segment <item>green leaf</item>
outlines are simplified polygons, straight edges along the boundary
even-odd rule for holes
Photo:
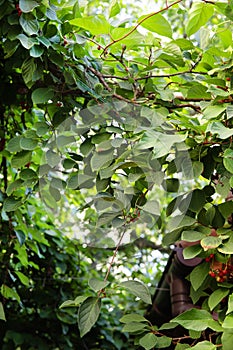
[[[54,167],[58,165],[59,164],[61,159],[59,154],[51,150],[48,150],[46,153],[46,159],[48,163],[48,164],[50,167]]]
[[[191,192],[191,198],[189,206],[189,208],[191,211],[198,212],[201,210],[205,203],[205,199],[206,200],[204,191],[199,189],[196,189]]]
[[[210,249],[214,249],[218,247],[222,242],[222,238],[219,236],[208,236],[204,238],[203,238],[200,243],[203,248],[204,251],[206,251]]]
[[[86,139],[80,146],[80,151],[83,155],[84,156],[88,156],[94,147],[92,143],[92,140],[90,139]]]
[[[209,321],[212,321],[212,315],[208,312],[206,310],[196,309],[190,309],[179,315],[173,319],[172,318],[172,322],[175,322],[187,329],[190,329],[196,331],[202,331],[208,328],[209,326]]]
[[[218,205],[218,208],[221,214],[222,214],[224,218],[228,218],[233,212],[233,201],[229,201],[222,203]]]
[[[28,277],[21,272],[19,271],[14,271],[14,272],[18,277],[23,285],[28,286],[29,286],[30,282]]]
[[[46,103],[53,98],[54,94],[54,91],[50,88],[38,88],[32,92],[32,100],[34,104],[42,104]]]
[[[25,243],[26,237],[24,232],[20,230],[16,230],[14,231],[20,245],[21,246]]]
[[[228,329],[233,329],[233,313],[229,313],[231,314],[228,314],[225,318],[223,322],[222,327]]]
[[[119,216],[120,212],[106,212],[102,214],[98,217],[97,226],[100,227],[107,224],[112,223],[113,220]]]
[[[111,164],[114,154],[114,149],[110,149],[112,150],[101,152],[95,152],[92,157],[90,162],[92,170],[95,171],[97,171],[104,167],[106,167]]]
[[[208,300],[208,304],[211,311],[220,303],[222,299],[226,297],[229,293],[229,290],[225,288],[220,288],[216,290],[209,296]]]
[[[159,202],[155,200],[150,200],[142,207],[141,207],[143,210],[153,215],[160,215],[161,210],[160,207]]]
[[[223,346],[222,349],[225,350],[232,350],[233,338],[233,330],[231,329],[225,329],[223,333],[221,338],[222,346]]]
[[[35,124],[36,130],[36,134],[39,136],[44,136],[47,132],[48,134],[48,132],[50,128],[48,124],[44,122],[38,122]]]
[[[6,198],[3,203],[3,210],[5,210],[5,212],[9,212],[14,211],[22,205],[22,203],[21,199],[17,199],[12,196],[9,196],[11,197]]]
[[[121,9],[118,1],[116,0],[112,0],[109,6],[109,18],[116,16],[120,11],[120,9]]]
[[[200,339],[201,337],[201,333],[203,332],[199,331],[189,330],[189,334],[192,339]]]
[[[128,281],[120,283],[120,286],[128,290],[134,295],[138,297],[146,303],[148,304],[152,304],[151,296],[147,286],[145,285],[141,282],[133,280],[129,281]]]
[[[193,84],[193,86],[188,90],[187,94],[187,98],[191,98],[190,99],[194,98],[199,98],[201,95],[204,98],[211,98],[211,94],[208,92],[207,91],[207,87],[204,86],[200,84]]]
[[[157,343],[157,338],[153,333],[149,333],[143,336],[143,337],[139,339],[139,343],[144,349],[149,350],[153,348],[154,348]]]
[[[26,150],[34,150],[36,147],[38,143],[38,140],[29,138],[25,138],[23,136],[20,140],[20,145],[21,149]]]
[[[89,184],[91,183],[93,179],[93,177],[88,175],[82,174],[73,174],[69,177],[67,185],[69,187],[67,188],[76,189],[81,186],[86,187],[84,186],[88,183]],[[92,182],[92,187],[94,185]]]
[[[228,301],[228,305],[227,314],[232,313],[233,311],[233,293],[229,296]]]
[[[186,138],[186,135],[178,135],[180,134],[171,135],[163,133],[160,133],[152,130],[148,130],[143,136],[139,143],[137,147],[137,149],[141,150],[146,149],[153,147],[154,149],[154,156],[155,158],[159,158],[164,156],[170,152],[170,150],[174,144],[183,142]]]
[[[50,185],[49,189],[49,193],[51,196],[56,202],[59,202],[61,198],[61,195],[60,190],[59,190],[55,188]]]
[[[233,118],[233,106],[232,105],[228,105],[226,109],[227,119],[229,119]]]
[[[32,10],[38,6],[40,5],[35,1],[33,0],[27,1],[29,0],[19,0],[19,7],[21,10],[21,11],[26,13],[29,12],[34,11]]]
[[[60,305],[59,308],[62,309],[60,308],[72,307],[76,307],[76,308],[88,298],[88,296],[79,296],[74,299],[76,300],[67,300]]]
[[[17,136],[13,138],[8,142],[7,146],[7,150],[10,152],[17,152],[21,150],[20,143],[21,136]]]
[[[52,21],[59,21],[56,13],[56,6],[50,4],[50,5],[46,10],[46,14],[47,18],[51,20]]]
[[[215,345],[212,343],[208,341],[201,341],[200,343],[199,341],[197,345],[196,343],[196,345],[192,347],[192,349],[197,350],[215,350],[217,349],[216,345]]]
[[[199,255],[202,251],[202,249],[200,245],[192,245],[194,246],[189,246],[184,248],[183,253],[184,259],[191,259]]]
[[[123,323],[140,322],[148,322],[146,323],[150,322],[144,317],[138,314],[132,313],[133,314],[129,314],[122,316],[124,317],[121,317],[119,321]]]
[[[110,30],[110,25],[106,19],[103,15],[94,15],[96,16],[91,16],[79,18],[74,19],[70,20],[70,24],[73,25],[83,28],[89,31],[94,35],[108,34]]]
[[[175,348],[175,350],[186,350],[190,348],[191,347],[187,344],[184,344],[178,343]]]
[[[233,254],[233,236],[231,235],[228,241],[224,242],[221,247],[218,248],[218,251],[224,254]]]
[[[29,35],[29,36],[33,35],[37,35],[39,30],[39,27],[38,22],[35,17],[31,14],[22,14],[20,17],[19,22],[25,33]]]
[[[7,195],[9,196],[15,191],[20,188],[21,188],[23,181],[21,179],[17,179],[17,180],[9,184],[6,191]]]
[[[95,297],[88,297],[81,305],[79,309],[78,316],[78,324],[80,332],[80,336],[82,337],[87,333],[88,333],[93,326],[96,322],[99,316],[101,307],[101,302],[99,298]]]
[[[218,135],[220,139],[226,139],[233,135],[233,129],[228,128],[224,126],[221,122],[213,122],[208,125],[206,132],[211,132],[212,134],[216,134]]]
[[[16,168],[20,168],[24,166],[29,163],[30,163],[31,159],[32,153],[29,151],[24,150],[24,151],[19,152],[13,156],[12,161],[11,160],[12,167]]]
[[[186,241],[189,242],[194,242],[198,241],[202,239],[206,236],[204,233],[192,230],[186,230],[188,231],[183,231],[181,237],[181,239]]]
[[[29,88],[33,85],[32,80],[33,82],[33,76],[37,68],[36,64],[35,63],[34,58],[26,58],[22,65],[22,75],[25,83]]]
[[[40,196],[43,201],[46,205],[47,206],[52,209],[55,210],[57,210],[57,205],[56,201],[52,195],[51,194],[51,193],[46,190],[41,190],[40,192]]]
[[[69,307],[77,307],[75,304],[74,300],[66,300],[66,301],[62,303],[59,307],[59,309]]]
[[[209,264],[205,263],[202,263],[194,268],[192,271],[190,275],[190,281],[192,286],[195,291],[199,289],[205,280],[208,275],[209,271]]]
[[[30,49],[30,56],[36,58],[40,57],[44,53],[44,49],[41,46],[35,45]]]
[[[77,306],[84,302],[88,297],[89,296],[77,296],[74,300],[74,301]]]
[[[223,163],[226,169],[227,170],[231,173],[233,174],[233,150],[229,148],[225,150],[223,156]]]
[[[125,324],[122,330],[122,332],[134,332],[132,333],[140,331],[147,327],[148,326],[144,323],[134,322],[129,323]]]
[[[5,314],[2,302],[0,302],[0,320],[6,321]]]
[[[157,339],[157,343],[156,345],[157,349],[167,348],[171,345],[172,339],[166,336],[161,336],[163,337],[158,337]]]
[[[188,36],[192,35],[193,34],[199,30],[203,25],[205,25],[210,18],[213,14],[214,10],[214,6],[211,4],[207,3],[203,3],[197,2],[199,3],[194,3],[189,13],[188,24],[187,22],[186,28],[186,32]]]
[[[97,292],[103,289],[108,285],[109,285],[110,282],[96,279],[97,278],[92,278],[90,279],[89,279],[88,283],[91,289],[95,291],[96,292]]]
[[[20,302],[20,298],[17,292],[13,289],[4,284],[1,287],[1,293],[4,298],[8,299],[11,298],[9,299],[14,299],[18,301],[19,302]]]
[[[203,113],[204,117],[209,120],[209,119],[213,119],[217,117],[221,114],[226,110],[226,107],[225,106],[217,105],[211,106],[213,105],[206,107]]]
[[[24,34],[20,34],[16,37],[20,40],[22,46],[27,49],[28,49],[28,50],[34,46],[37,42],[34,38],[28,37]]]
[[[172,231],[176,229],[185,227],[192,226],[196,221],[196,219],[188,216],[180,215],[176,215],[178,216],[170,217],[170,218],[167,225],[167,229],[168,231]]]
[[[156,33],[162,36],[172,38],[172,29],[169,22],[160,14],[158,13],[154,15],[143,21],[140,25],[148,30]],[[141,22],[142,20],[148,16],[149,15],[144,15],[138,19],[138,22]]]
[[[37,173],[34,170],[30,169],[23,169],[20,173],[20,177],[21,179],[27,181],[25,180],[33,179],[37,179],[38,177]]]

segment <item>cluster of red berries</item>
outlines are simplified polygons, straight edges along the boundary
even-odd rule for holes
[[[214,258],[214,254],[210,254],[209,256],[204,259],[206,260],[204,261],[209,262]]]
[[[16,4],[15,6],[18,13],[18,16],[21,16],[22,12],[22,11],[19,6],[19,4]]]
[[[221,263],[217,261],[214,260],[214,254],[210,254],[210,256],[206,257],[205,260],[207,262],[211,262],[211,268],[209,272],[209,275],[217,281],[217,282],[222,283],[226,281],[230,278],[231,280],[233,271],[233,266],[230,264]]]
[[[209,271],[209,275],[212,277],[216,279],[216,281],[221,283],[226,281],[228,277],[229,272],[227,268],[223,267],[225,268],[220,269],[212,270]]]

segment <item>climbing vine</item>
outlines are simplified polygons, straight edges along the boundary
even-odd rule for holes
[[[56,0],[31,1],[0,0],[0,49],[1,103],[0,108],[1,226],[1,255],[2,269],[0,314],[3,325],[2,338],[2,349],[24,346],[22,331],[11,313],[33,315],[34,311],[40,321],[45,318],[50,329],[55,318],[60,328],[60,336],[53,337],[48,330],[39,338],[44,323],[38,324],[34,346],[70,349],[76,346],[91,349],[109,342],[113,349],[124,349],[126,338],[132,348],[156,349],[167,348],[179,350],[190,348],[211,350],[216,349],[230,350],[232,345],[232,253],[233,172],[232,127],[232,33],[233,5],[231,1],[162,1],[149,13],[133,5],[114,0],[110,2],[99,1],[91,2]],[[144,314],[148,304],[153,304],[152,296],[155,285],[149,288],[151,281],[136,273],[129,277],[117,271],[124,266],[124,255],[130,257],[130,251],[140,250],[142,262],[147,255],[146,249],[153,249],[165,254],[170,253],[170,248],[179,241],[186,242],[183,252],[184,259],[200,258],[201,262],[187,277],[191,285],[190,294],[194,307],[179,315],[160,327],[151,323]],[[110,299],[116,300],[121,293],[127,302],[137,296],[141,301],[139,312],[121,309],[116,326],[119,336],[115,337],[103,328],[107,322],[101,313],[116,309]],[[182,327],[184,334],[180,337],[173,336],[172,330]],[[87,340],[102,323],[102,334]],[[33,338],[30,334],[25,343],[28,349]],[[38,295],[39,291],[43,292],[45,305]],[[59,292],[58,300],[54,300],[54,290]],[[130,19],[123,17],[127,11],[132,15]],[[104,264],[98,269],[98,259]],[[48,307],[53,304],[55,313]]]

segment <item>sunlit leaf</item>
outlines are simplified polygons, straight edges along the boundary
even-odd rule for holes
[[[193,34],[199,30],[203,25],[205,25],[213,14],[214,10],[214,6],[212,4],[206,3],[196,2],[198,3],[194,3],[190,10],[189,15],[188,21],[186,27],[186,31],[188,36],[192,35]]]
[[[97,15],[95,16],[83,17],[70,20],[70,24],[83,28],[91,32],[92,34],[97,35],[104,34],[108,34],[110,29],[110,25],[103,15]]]
[[[157,14],[151,16],[147,19],[143,21],[140,25],[148,30],[156,33],[166,37],[172,38],[172,29],[169,22],[161,14],[157,13]],[[138,19],[138,22],[141,22],[144,18],[148,17],[148,15],[144,15]]]

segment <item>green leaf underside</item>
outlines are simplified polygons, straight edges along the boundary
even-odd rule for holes
[[[134,295],[138,297],[148,304],[152,304],[151,296],[147,286],[138,281],[132,280],[133,281],[128,281],[120,283],[119,287],[120,286],[128,290]]]
[[[93,326],[96,322],[98,318],[100,313],[101,303],[99,298],[95,297],[88,297],[81,305],[79,309],[78,316],[78,324],[80,332],[80,336],[82,337],[87,333],[88,333]]]
[[[188,36],[192,35],[193,34],[199,30],[202,26],[206,24],[212,15],[213,15],[214,9],[213,5],[208,3],[201,3],[197,2],[199,3],[194,3],[190,11],[189,16],[188,22],[186,26],[186,31]]]

